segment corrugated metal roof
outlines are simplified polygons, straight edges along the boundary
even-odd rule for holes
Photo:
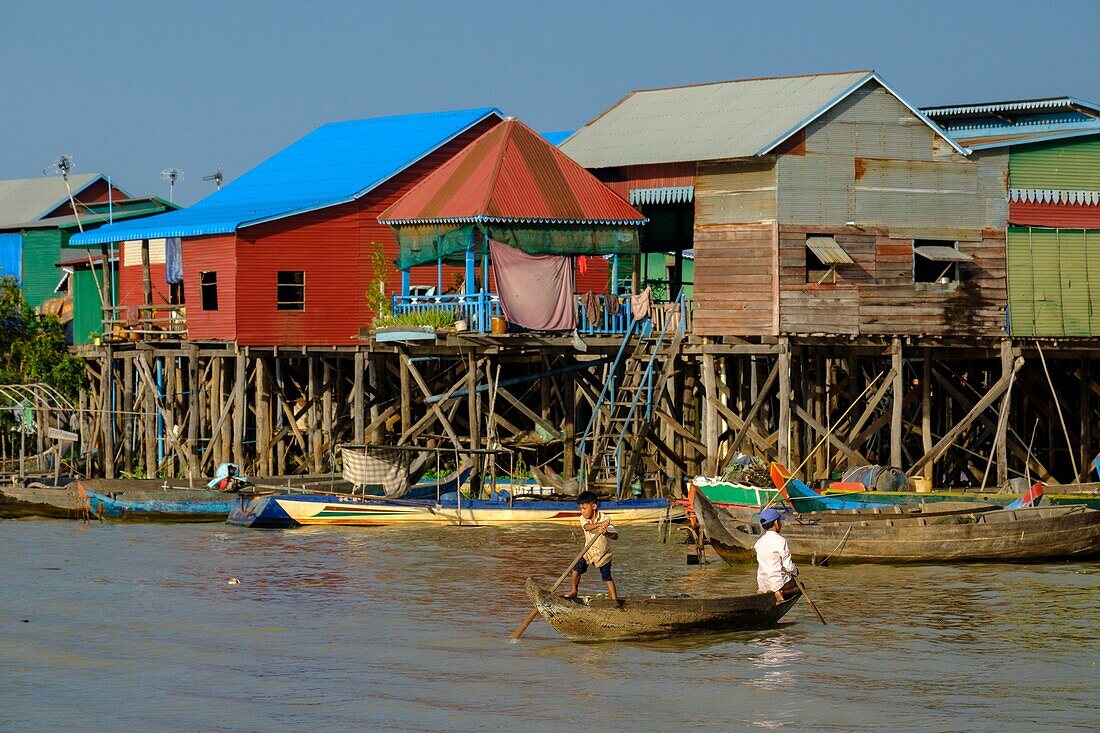
[[[115,224],[74,236],[70,243],[76,246],[149,238],[198,236],[229,233],[243,227],[344,203],[362,196],[481,121],[501,114],[495,107],[466,110],[385,117],[328,124],[318,128],[215,193],[188,208],[136,221]]]
[[[973,260],[973,256],[967,253],[960,251],[953,247],[944,245],[927,245],[914,247],[914,253],[923,257],[931,261],[940,262],[969,262]]]
[[[826,265],[854,264],[854,260],[835,240],[833,236],[807,236],[806,245],[821,262]]]
[[[646,219],[609,188],[533,130],[514,118],[508,118],[466,147],[445,164],[427,176],[379,217],[380,222],[392,225],[481,222],[512,222],[565,224],[598,223],[613,225],[643,224]]]
[[[96,227],[112,221],[118,221],[156,214],[181,208],[156,196],[137,199],[123,199],[114,201],[109,208],[107,203],[87,205],[79,205],[82,210],[79,218],[72,214],[35,220],[13,225],[8,228],[22,230],[52,228],[67,229],[76,229],[80,225],[87,227]]]
[[[870,81],[880,84],[963,155],[966,151],[871,70],[841,73],[734,81],[633,92],[562,143],[559,147],[587,169],[680,161],[698,161],[750,157],[766,154]]]
[[[937,120],[954,116],[967,116],[1011,112],[1028,112],[1079,109],[1089,110],[1100,116],[1100,107],[1073,97],[1051,97],[1045,98],[959,105],[932,106],[921,108],[930,117]]]
[[[38,219],[67,201],[68,193],[64,179],[59,176],[44,176],[40,178],[0,180],[0,228],[12,228],[13,225]],[[69,176],[69,185],[75,195],[97,181],[103,179],[102,174],[73,174]]]

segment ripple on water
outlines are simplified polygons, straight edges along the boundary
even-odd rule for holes
[[[0,521],[1,594],[0,729],[26,731],[97,729],[126,731],[409,730],[555,730],[596,725],[609,730],[785,729],[790,730],[1093,730],[1100,717],[1095,695],[1098,620],[1095,612],[1100,564],[804,567],[804,579],[831,625],[822,627],[801,603],[774,629],[643,643],[575,645],[538,622],[515,645],[506,638],[529,610],[521,585],[527,576],[555,579],[581,544],[578,534],[566,528],[330,528],[261,532],[211,525],[154,526]],[[615,576],[624,594],[730,595],[754,591],[753,564],[687,566],[685,545],[657,545],[655,527],[626,527],[615,547]],[[589,576],[583,588],[596,593],[603,585]]]

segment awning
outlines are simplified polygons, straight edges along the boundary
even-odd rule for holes
[[[940,245],[915,246],[914,253],[934,262],[953,262],[958,263],[965,262],[969,262],[973,260],[972,255],[960,251],[952,246]]]
[[[694,186],[674,186],[670,187],[642,188],[629,189],[630,205],[664,204],[679,203],[689,203],[694,201]]]
[[[845,264],[853,264],[854,260],[840,246],[832,236],[809,236],[806,241],[806,245],[822,264],[831,266]]]

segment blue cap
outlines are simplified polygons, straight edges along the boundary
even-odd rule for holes
[[[770,508],[765,508],[760,514],[760,521],[762,525],[768,525],[776,521],[781,519],[781,514],[776,509]]]

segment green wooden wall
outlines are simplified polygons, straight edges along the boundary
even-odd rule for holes
[[[1068,190],[1100,190],[1100,139],[1091,136],[1080,141],[1060,140],[1021,146],[1015,146],[1011,149],[1009,167],[1009,184],[1011,188]]]
[[[1009,308],[1012,335],[1047,337],[1100,335],[1100,230],[1051,229],[1010,225],[1007,240]]]
[[[36,308],[49,298],[54,296],[54,290],[61,276],[61,270],[54,265],[61,257],[61,247],[68,241],[69,233],[58,229],[38,229],[24,231],[23,236],[22,265],[22,275],[21,284],[27,303]]]
[[[102,283],[102,269],[98,267],[94,270],[88,269],[79,269],[74,272],[72,282],[73,304],[73,344],[89,344],[94,337],[102,335],[102,308],[97,282]],[[117,302],[117,287],[118,279],[116,270],[115,275],[112,279],[112,289],[115,295],[111,302]]]

